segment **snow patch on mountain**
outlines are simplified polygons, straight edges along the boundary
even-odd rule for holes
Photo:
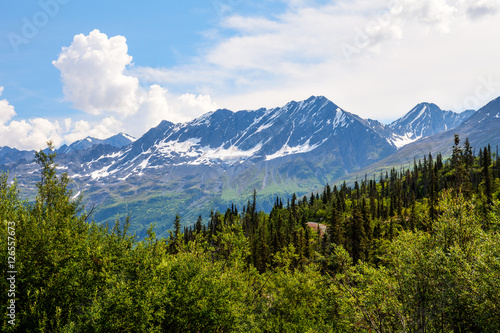
[[[424,105],[418,114],[408,125],[411,129],[413,124],[417,119],[418,119],[422,117],[422,116],[426,111],[428,109],[427,105]]]
[[[262,125],[253,133],[258,133],[264,130],[273,126],[273,124],[274,123],[270,122],[269,123]]]
[[[200,138],[191,138],[182,142],[176,141],[170,141],[166,142],[164,141],[157,145],[157,151],[164,155],[171,156],[176,153],[184,157],[196,157],[200,154],[196,149],[196,147],[200,148],[199,147]]]
[[[119,135],[120,135],[129,140],[131,141],[129,142],[133,142],[137,140],[136,138],[132,136],[125,133],[120,132]]]
[[[262,147],[262,142],[259,143],[251,149],[245,150],[241,150],[237,145],[233,144],[228,147],[227,141],[218,147],[204,146],[200,146],[201,138],[191,138],[184,141],[174,141],[162,142],[156,145],[156,152],[167,158],[178,156],[187,160],[175,164],[178,165],[186,164],[191,165],[212,165],[214,160],[228,164],[232,164],[238,161],[243,160],[255,155]]]
[[[115,172],[110,173],[108,170],[109,169],[111,165],[108,165],[99,170],[97,170],[91,173],[90,175],[92,180],[99,180],[100,178],[104,178]]]
[[[189,123],[192,126],[196,126],[209,125],[210,123],[210,119],[211,117],[215,112],[212,111],[204,114],[198,118],[197,118]]]
[[[399,149],[406,145],[411,143],[421,138],[423,136],[418,136],[414,137],[412,132],[408,132],[403,135],[399,135],[395,134],[390,138],[387,139],[387,141],[395,146]]]
[[[347,123],[347,119],[345,111],[344,113],[340,108],[337,108],[335,118],[334,117],[332,126],[334,130],[335,129],[338,127],[346,127]],[[326,123],[330,124],[330,120]]]
[[[269,155],[266,155],[265,160],[267,161],[275,159],[281,157],[293,154],[306,153],[311,151],[315,149],[320,146],[320,145],[326,141],[326,139],[319,143],[317,143],[313,145],[310,144],[310,139],[308,139],[305,143],[297,146],[293,147],[288,146],[288,143],[287,143],[281,147],[278,151],[273,154]]]
[[[142,161],[134,170],[136,172],[138,172],[138,176],[142,176],[144,174],[143,171],[145,169],[148,167],[149,161],[151,157],[151,154],[150,156]]]
[[[72,196],[71,200],[75,200],[77,197],[78,199],[78,197],[81,193],[81,191],[79,191],[73,196]]]
[[[256,144],[256,146],[249,150],[241,150],[237,147],[233,145],[225,149],[222,144],[219,148],[213,148],[206,146],[201,148],[202,154],[198,158],[192,161],[187,164],[194,165],[207,165],[212,164],[214,160],[221,161],[227,164],[233,164],[240,161],[245,160],[254,155],[262,148],[262,143]]]

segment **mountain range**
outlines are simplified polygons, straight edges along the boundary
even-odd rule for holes
[[[468,137],[471,146],[473,147],[476,155],[480,149],[490,144],[494,149],[500,145],[500,97],[491,101],[467,118],[456,127],[449,130],[443,131],[416,141],[403,147],[395,153],[377,162],[350,175],[350,178],[359,177],[367,173],[371,173],[395,166],[409,166],[413,164],[414,159],[419,159],[431,152],[434,156],[439,152],[445,157],[451,156],[454,139],[454,135],[458,134],[461,139],[463,144],[464,140]]]
[[[436,104],[430,103],[420,103],[402,117],[391,123],[389,126],[394,132],[396,134],[402,137],[401,143],[407,144],[421,138],[430,136],[456,127],[471,116],[474,112],[474,110],[467,110],[461,113],[457,113],[452,111],[442,111]]]
[[[156,233],[163,236],[170,227],[176,213],[180,214],[185,225],[193,224],[199,214],[206,218],[211,209],[224,211],[232,203],[244,206],[255,188],[258,194],[261,209],[269,209],[277,196],[288,197],[293,193],[304,195],[321,188],[326,184],[341,180],[349,174],[392,163],[400,163],[403,157],[434,147],[421,154],[419,158],[438,147],[445,149],[452,146],[453,133],[457,131],[478,143],[488,140],[492,145],[498,144],[500,123],[500,103],[495,100],[477,112],[470,110],[460,113],[442,110],[433,103],[420,103],[401,118],[388,125],[349,113],[324,97],[313,96],[303,102],[292,101],[279,108],[235,112],[225,109],[210,112],[190,122],[175,124],[163,121],[136,140],[122,133],[106,140],[87,138],[58,149],[57,162],[61,171],[66,171],[74,181],[73,188],[75,195],[82,194],[86,205],[96,205],[94,220],[109,223],[130,213],[132,220],[132,229],[141,237],[152,223],[156,223]],[[0,150],[0,171],[10,170],[10,177],[17,177],[22,194],[33,196],[38,175],[37,165],[32,162],[34,152],[21,151],[3,146]],[[488,126],[485,136],[485,125],[477,132],[478,122]]]
[[[68,146],[67,145],[63,145],[57,149],[57,154],[66,154],[75,151],[82,151],[87,150],[95,146],[100,145],[109,145],[116,148],[121,148],[128,145],[136,139],[129,135],[122,133],[118,134],[103,140],[95,138],[89,136],[83,139],[74,142]]]
[[[128,145],[136,139],[131,136],[123,133],[120,133],[103,140],[94,138],[90,136],[80,140],[76,141],[69,145],[64,144],[56,150],[57,154],[66,154],[78,151],[84,151],[93,148],[98,145],[109,146],[115,148],[121,148]],[[34,158],[35,154],[35,150],[26,151],[4,146],[0,148],[0,171],[2,167],[14,162],[31,162]]]

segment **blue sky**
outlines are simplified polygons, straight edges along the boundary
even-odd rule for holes
[[[37,1],[3,1],[0,15],[0,146],[8,145],[24,149],[38,149],[50,138],[58,146],[90,135],[102,138],[124,131],[137,137],[164,118],[177,123],[190,120],[206,112],[222,107],[234,110],[281,106],[291,100],[301,100],[313,95],[324,95],[348,111],[388,123],[408,111],[416,104],[425,101],[437,103],[440,107],[457,111],[480,107],[500,94],[499,0],[353,0],[345,1],[285,0],[149,1],[140,3],[116,1],[41,0]]]
[[[123,1],[80,1],[72,0],[64,4],[54,1],[41,1],[45,4],[57,4],[56,14],[42,27],[38,28],[38,32],[25,43],[13,46],[7,34],[12,32],[22,37],[23,19],[27,18],[29,22],[34,22],[33,16],[45,9],[38,1],[7,1],[1,4],[3,8],[0,13],[1,49],[1,84],[10,88],[3,93],[25,117],[46,116],[47,109],[52,109],[50,116],[62,116],[70,112],[78,115],[78,110],[72,110],[67,104],[53,103],[54,99],[63,99],[63,95],[59,72],[52,64],[63,46],[69,46],[75,35],[98,29],[109,36],[124,35],[127,39],[129,53],[133,55],[134,63],[154,67],[168,67],[183,63],[185,59],[194,56],[204,42],[203,32],[214,28],[219,22],[221,9],[208,1],[151,1],[140,3],[130,2],[124,5]]]

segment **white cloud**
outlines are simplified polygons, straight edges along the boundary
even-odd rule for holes
[[[57,60],[53,61],[53,65],[60,70],[63,83],[63,89],[66,99],[72,102],[75,108],[93,114],[100,114],[109,111],[124,115],[130,115],[137,111],[139,102],[138,97],[139,83],[137,78],[124,75],[125,68],[132,62],[132,57],[127,54],[128,49],[125,37],[117,36],[109,38],[98,30],[94,30],[87,36],[80,34],[75,36],[71,45],[63,48]]]
[[[391,12],[397,17],[406,21],[417,21],[420,23],[431,26],[441,32],[449,33],[458,20],[477,19],[487,15],[494,15],[500,7],[500,0],[460,0],[456,1],[444,0],[395,0],[391,8]]]
[[[76,108],[89,114],[84,120],[66,119],[61,121],[62,127],[56,122],[43,123],[39,121],[10,121],[15,115],[14,108],[5,100],[0,100],[0,121],[9,122],[9,130],[33,138],[33,134],[58,135],[60,141],[71,142],[89,135],[101,138],[123,131],[137,137],[164,119],[174,122],[183,122],[217,108],[217,104],[235,110],[279,106],[291,100],[305,99],[311,95],[324,95],[342,107],[361,116],[389,121],[400,116],[421,101],[435,102],[443,108],[465,109],[473,99],[478,108],[500,94],[500,70],[497,66],[500,50],[494,42],[498,28],[500,0],[344,0],[328,1],[300,0],[281,0],[289,5],[283,13],[272,13],[265,17],[246,16],[226,13],[217,31],[210,31],[211,37],[194,60],[171,68],[134,67],[124,36],[109,37],[95,29],[87,35],[76,35],[70,46],[63,48],[54,66],[60,70],[65,98]],[[0,136],[7,138],[6,125],[2,125]],[[493,83],[484,84],[485,78]],[[34,145],[25,141],[24,146]]]
[[[121,36],[109,37],[98,30],[94,30],[86,36],[82,34],[75,36],[71,46],[63,48],[57,60],[53,61],[53,65],[60,70],[66,99],[73,103],[74,107],[90,114],[107,116],[108,121],[101,124],[108,127],[96,129],[96,137],[106,135],[114,131],[124,131],[137,137],[163,120],[178,122],[189,120],[206,112],[213,110],[216,106],[211,100],[209,96],[203,95],[198,96],[192,95],[188,98],[171,94],[164,88],[156,84],[146,87],[141,86],[138,78],[134,76],[133,72],[128,73],[127,69],[132,63],[132,56],[129,55],[125,37]],[[65,137],[68,140],[81,137],[85,131],[93,131],[81,121],[71,134]],[[118,124],[123,127],[118,129]]]
[[[41,118],[37,118],[26,120],[17,121],[12,119],[16,114],[14,108],[5,98],[0,101],[0,141],[3,146],[15,147],[19,149],[39,149],[45,147],[47,141],[52,140],[56,145],[61,143],[62,139],[60,135],[61,129],[57,121],[52,122],[46,119]],[[0,96],[5,88],[0,86]]]
[[[185,94],[178,96],[171,94],[164,88],[158,85],[152,85],[147,93],[144,97],[139,111],[134,115],[125,119],[122,131],[133,134],[143,133],[163,120],[167,120],[176,123],[185,122],[193,119],[207,112],[217,109],[217,105],[211,100],[210,96],[206,95]]]
[[[64,143],[71,143],[77,140],[90,136],[103,139],[111,136],[121,131],[122,126],[121,122],[112,117],[108,117],[103,119],[97,119],[91,122],[82,120],[77,121],[67,118],[63,120],[64,126],[60,126],[58,119],[53,121],[43,118],[36,118],[25,120],[15,120],[11,119],[16,115],[14,108],[5,98],[0,101],[0,141],[2,145],[26,150],[37,150],[46,148],[46,143],[51,140],[56,147]],[[0,86],[0,96],[4,89]]]
[[[207,112],[216,110],[217,106],[211,99],[210,95],[196,95],[187,93],[182,95],[178,97],[173,101],[174,107],[180,111],[184,116],[180,121],[186,121],[191,120],[196,117]]]
[[[17,114],[6,99],[0,100],[0,141],[5,145],[22,149],[36,149],[45,148],[47,140],[52,140],[54,145],[69,144],[77,140],[90,136],[102,139],[107,138],[119,132],[125,132],[137,137],[163,120],[178,122],[188,121],[204,113],[215,110],[217,106],[208,95],[183,94],[177,95],[170,93],[167,89],[156,84],[145,87],[141,86],[138,78],[127,72],[127,67],[131,65],[132,57],[129,55],[125,37],[121,36],[108,37],[96,29],[86,36],[82,34],[75,36],[71,45],[63,48],[57,60],[53,61],[53,65],[60,70],[66,100],[71,102],[74,107],[89,114],[85,120],[67,118],[61,120],[63,126],[59,126],[59,121],[51,121],[41,118],[17,121],[11,119]],[[0,87],[0,96],[4,88]]]
[[[122,123],[113,117],[107,117],[97,122],[89,122],[84,120],[74,121],[66,119],[66,128],[68,128],[63,138],[66,143],[71,143],[89,136],[100,139],[104,139],[110,137],[119,132],[120,132],[123,125]],[[72,122],[74,125],[72,126]]]
[[[424,101],[434,102],[444,108],[452,108],[472,94],[478,83],[478,78],[493,75],[495,81],[500,81],[500,70],[497,65],[500,51],[493,43],[498,27],[500,0],[345,0],[325,2],[321,5],[313,5],[314,1],[283,1],[289,4],[289,8],[278,16],[274,13],[265,17],[251,17],[239,15],[225,16],[219,28],[225,32],[211,36],[221,36],[210,47],[202,49],[198,58],[191,62],[173,68],[134,68],[134,74],[143,80],[177,86],[186,89],[197,87],[216,99],[220,105],[232,109],[242,109],[279,106],[293,99],[297,100],[321,94],[360,116],[389,121],[408,111],[417,103]],[[500,94],[498,90],[488,96],[493,98]],[[485,105],[489,100],[481,100]]]
[[[466,14],[472,19],[477,19],[483,16],[488,15],[492,15],[497,13],[500,7],[500,0],[475,0],[473,1],[467,1]]]
[[[20,149],[32,150],[33,149],[38,150],[46,147],[46,144],[50,139],[56,146],[62,144],[61,129],[57,120],[52,122],[46,119],[40,118],[36,118],[32,119],[19,121],[13,120],[6,124],[0,124],[0,140],[4,146],[14,147]]]
[[[13,106],[9,104],[9,103],[6,99],[2,99],[1,101],[0,99],[0,124],[3,124],[7,122],[13,117],[17,114],[16,113]],[[4,88],[5,87],[0,86],[0,96],[2,95]]]

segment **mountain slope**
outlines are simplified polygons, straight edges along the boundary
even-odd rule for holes
[[[365,120],[342,109],[324,97],[314,97],[298,102],[293,101],[280,108],[233,112],[224,109],[206,114],[188,123],[176,124],[164,121],[137,140],[119,150],[109,150],[86,161],[66,154],[58,161],[76,182],[75,192],[83,191],[98,208],[96,219],[109,222],[117,216],[133,212],[133,227],[143,232],[152,221],[158,224],[160,234],[169,227],[173,216],[177,213],[183,214],[183,219],[194,222],[199,212],[221,209],[232,202],[244,205],[254,189],[258,191],[262,208],[269,208],[276,195],[306,194],[341,176],[370,164],[393,153],[397,149],[386,139],[390,134],[386,126],[372,120]]]
[[[58,169],[66,172],[74,180],[73,189],[76,195],[83,193],[86,205],[96,205],[95,217],[96,221],[112,223],[117,217],[132,216],[132,230],[142,237],[151,223],[156,223],[158,235],[164,235],[170,227],[176,213],[181,214],[184,224],[193,224],[199,214],[208,212],[212,209],[224,211],[232,203],[244,206],[255,188],[259,196],[260,209],[269,209],[277,196],[289,197],[293,192],[300,196],[321,188],[328,183],[364,168],[384,158],[389,159],[397,150],[394,140],[397,135],[392,128],[374,120],[361,118],[346,111],[322,96],[314,96],[304,101],[293,101],[279,108],[234,112],[224,109],[208,113],[190,122],[177,124],[166,121],[151,129],[140,138],[121,147],[114,142],[97,144],[91,137],[64,148],[70,150],[57,156]],[[24,186],[21,191],[30,194],[37,179],[36,164],[25,163],[10,163],[8,167]],[[405,122],[414,125],[427,119],[421,109],[411,121],[409,116],[399,122],[401,131]]]
[[[109,145],[117,148],[121,148],[129,144],[136,139],[124,133],[120,133],[106,139],[97,139],[89,136],[83,139],[74,142],[68,146],[66,145],[61,146],[57,151],[60,154],[66,154],[75,151],[81,151],[86,150],[97,145]]]
[[[378,170],[390,167],[411,166],[415,158],[420,159],[432,152],[434,156],[439,152],[445,157],[451,155],[454,139],[454,135],[458,134],[461,140],[462,145],[467,137],[472,147],[479,149],[489,144],[493,147],[500,145],[500,97],[491,101],[486,105],[474,113],[457,127],[431,136],[420,139],[405,146],[392,155],[385,158],[362,170],[350,176],[350,178],[367,174],[377,173]]]
[[[473,114],[474,110],[467,110],[461,113],[457,113],[450,111],[442,111],[436,104],[430,103],[420,103],[402,117],[389,125],[395,135],[394,143],[399,147],[421,138],[437,134],[456,127]]]
[[[55,151],[60,155],[69,154],[75,152],[88,150],[98,145],[107,145],[116,148],[121,148],[136,140],[132,136],[122,133],[118,134],[106,139],[98,139],[90,137],[76,141],[69,145],[64,144]],[[34,160],[35,150],[28,151],[24,151],[8,147],[0,147],[0,171],[12,169],[12,164],[26,163],[30,163]]]
[[[34,153],[34,151],[22,151],[15,148],[12,148],[5,146],[4,147],[0,147],[0,170],[2,169],[1,165],[5,165],[23,159],[21,160],[26,160],[33,159]]]

